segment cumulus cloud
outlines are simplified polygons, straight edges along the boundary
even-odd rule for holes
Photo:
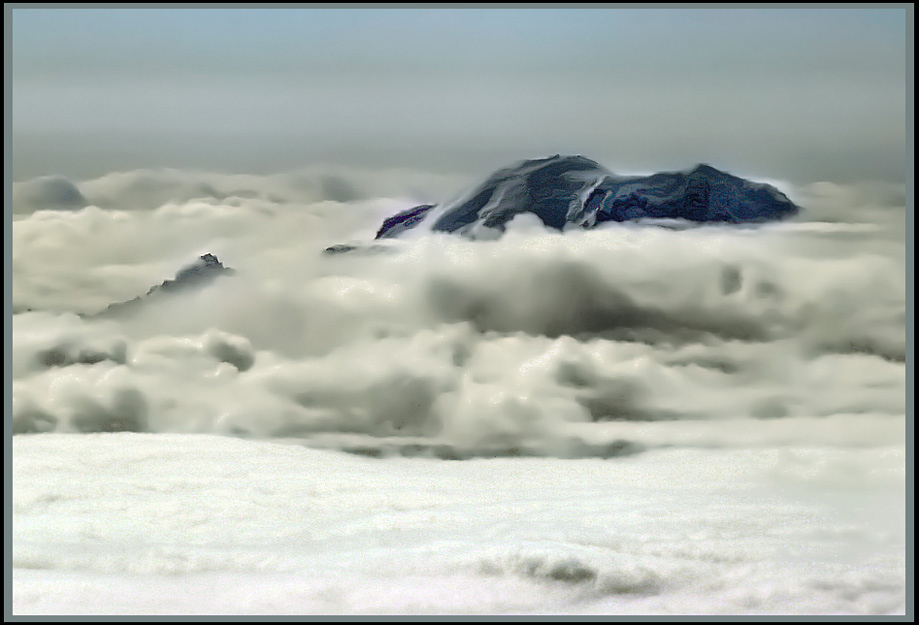
[[[325,246],[346,241],[370,241],[383,218],[405,208],[411,197],[357,199],[355,190],[320,176],[288,175],[270,179],[212,178],[212,196],[178,200],[197,175],[173,171],[161,190],[145,175],[103,177],[83,187],[86,197],[107,197],[134,210],[89,206],[76,211],[39,211],[14,221],[13,275],[15,428],[17,432],[111,430],[207,432],[264,437],[290,437],[373,455],[393,453],[456,457],[529,454],[618,456],[664,445],[750,445],[756,441],[828,440],[820,427],[802,427],[803,420],[853,414],[845,431],[862,432],[867,423],[889,423],[877,431],[877,440],[891,441],[905,408],[905,271],[898,231],[886,218],[898,214],[896,189],[884,195],[824,183],[795,191],[814,200],[795,221],[752,228],[713,226],[676,230],[626,224],[562,234],[521,219],[496,241],[471,241],[445,234],[392,241],[379,253],[322,254]],[[131,315],[104,320],[90,316],[110,304],[143,294],[207,251],[238,272],[180,296],[152,296]],[[390,189],[410,189],[416,178],[389,179]],[[298,199],[269,198],[269,189]],[[856,209],[874,197],[878,206]]]

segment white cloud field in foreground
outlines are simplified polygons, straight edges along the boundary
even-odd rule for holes
[[[843,614],[891,614],[904,612],[903,448],[899,445],[820,448],[684,449],[655,452],[619,460],[487,459],[454,462],[426,459],[379,460],[264,441],[246,441],[222,437],[120,433],[15,437],[14,610],[17,614]]]

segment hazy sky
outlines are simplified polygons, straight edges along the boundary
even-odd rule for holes
[[[702,161],[740,173],[801,181],[876,178],[903,180],[905,166],[907,9],[536,9],[13,9],[12,29],[14,180],[51,173],[80,177],[139,167],[189,167],[259,173],[319,162],[430,167],[482,173],[512,160],[558,153],[582,153],[617,171],[684,168]]]

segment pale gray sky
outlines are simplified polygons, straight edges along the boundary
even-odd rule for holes
[[[536,9],[523,7],[514,9],[13,9],[13,179],[49,174],[83,177],[138,167],[182,167],[259,173],[323,162],[485,172],[512,160],[559,153],[582,153],[617,171],[680,169],[702,161],[739,173],[800,181],[878,178],[903,181],[905,166],[907,9]]]

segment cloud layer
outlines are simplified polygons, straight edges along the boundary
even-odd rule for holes
[[[314,444],[373,453],[419,453],[455,457],[483,454],[620,455],[679,441],[729,445],[829,437],[856,446],[869,429],[873,440],[895,441],[901,434],[905,397],[905,253],[901,189],[880,183],[856,188],[824,183],[789,188],[803,215],[790,222],[753,228],[715,226],[675,230],[625,224],[563,235],[526,220],[514,220],[506,236],[496,241],[471,241],[447,235],[400,240],[375,253],[321,254],[328,244],[371,239],[382,218],[450,187],[455,180],[436,176],[329,172],[268,177],[139,171],[72,184],[83,199],[108,205],[48,211],[47,194],[32,195],[14,224],[14,430],[203,432],[308,439]],[[111,320],[79,317],[142,294],[206,251],[239,272],[183,296],[152,297],[136,314]],[[829,416],[847,425],[832,435],[816,425]],[[390,198],[369,198],[373,185],[402,192]]]

